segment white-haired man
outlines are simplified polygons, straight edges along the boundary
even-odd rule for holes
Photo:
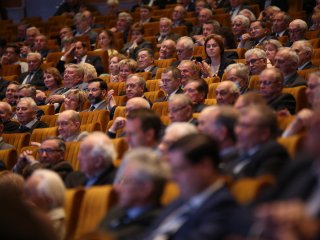
[[[112,184],[113,182],[116,171],[116,169],[113,163],[116,157],[116,152],[111,140],[104,133],[100,132],[93,132],[88,135],[81,143],[78,155],[78,159],[80,163],[80,172],[73,172],[68,175],[65,182],[66,186],[70,188],[79,186],[83,186],[88,187],[96,185]]]

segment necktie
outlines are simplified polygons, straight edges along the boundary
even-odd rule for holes
[[[23,83],[24,84],[29,84],[31,81],[33,76],[33,72],[29,72],[29,73],[25,79]]]
[[[94,111],[95,110],[95,106],[92,105],[89,110],[90,111]]]
[[[19,128],[19,132],[29,132],[30,129],[27,127],[23,125],[20,125]]]

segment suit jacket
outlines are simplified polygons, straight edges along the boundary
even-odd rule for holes
[[[306,80],[296,72],[296,73],[287,79],[284,80],[284,87],[288,87],[305,86],[306,84]]]
[[[295,114],[296,106],[296,102],[294,97],[290,94],[285,93],[281,93],[281,94],[267,103],[268,105],[276,111],[283,110],[281,109],[286,109],[293,115]]]
[[[42,69],[40,68],[34,73],[32,78],[30,82],[28,83],[36,87],[37,89],[42,90],[47,90],[47,89],[44,84],[44,73]],[[30,72],[24,72],[26,73],[22,73],[18,78],[18,82],[22,84],[23,81]]]
[[[80,186],[85,186],[87,179],[84,173],[79,171],[75,171],[77,172],[72,172],[66,176],[65,183],[66,187],[69,188],[74,188]],[[111,166],[103,171],[97,179],[93,185],[100,185],[113,184],[116,172],[116,168],[112,165]]]
[[[5,98],[5,94],[7,86],[9,85],[9,81],[6,80],[1,77],[0,78],[0,100],[3,100]]]
[[[16,134],[17,133],[29,132],[32,133],[33,130],[37,128],[47,128],[48,126],[47,124],[43,122],[38,120],[31,128],[25,128],[21,129],[20,127],[16,130]]]
[[[149,227],[160,212],[161,208],[159,205],[150,207],[134,218],[127,217],[127,210],[122,208],[116,207],[110,210],[105,218],[101,221],[100,227],[104,230],[111,233],[116,239],[121,240],[137,240],[141,239],[141,236],[145,229]]]
[[[104,99],[101,104],[98,104],[100,105],[93,110],[93,111],[100,110],[107,110],[108,103],[107,105],[107,103]],[[89,112],[90,111],[90,107],[87,109],[83,110],[83,112]]]
[[[59,162],[54,164],[46,163],[39,163],[41,162],[31,165],[26,166],[23,170],[21,174],[25,177],[23,178],[28,178],[33,172],[34,171],[38,169],[48,169],[53,171],[59,174],[63,181],[69,173],[70,174],[73,170],[72,166],[71,165],[68,161],[61,161]]]
[[[136,48],[132,49],[129,50],[129,58],[136,60],[137,56],[139,50],[144,48],[153,49],[153,48],[152,44],[148,41],[142,40],[144,41],[140,42]],[[131,47],[132,43],[133,42],[127,42],[123,47],[121,51],[123,54],[128,55],[127,50]]]
[[[87,56],[85,62],[90,64],[94,66],[96,70],[98,75],[102,74],[104,72],[104,68],[101,60],[99,56]],[[61,73],[65,72],[64,71],[64,67],[66,63],[67,62],[59,60],[56,67],[60,72]],[[76,59],[74,59],[68,63],[72,63],[76,64],[77,63]]]
[[[189,216],[180,228],[167,239],[174,240],[193,240],[216,239],[223,239],[226,234],[229,222],[233,213],[237,207],[235,202],[225,186],[210,194],[207,199],[202,204],[202,205],[195,210],[190,212]],[[157,218],[152,226],[142,239],[147,240],[153,239],[152,235],[160,224],[171,214],[185,203],[183,199],[178,199],[164,209],[158,218]]]
[[[311,60],[310,62],[309,62],[301,69],[298,70],[302,70],[315,68],[318,68],[318,66],[312,64]]]
[[[209,106],[203,103],[197,103],[199,104],[194,104],[192,108],[194,114],[195,113],[199,113],[205,108]]]
[[[153,65],[149,71],[148,72],[151,72],[152,75],[151,76],[153,80],[156,76],[156,73],[158,69],[158,67],[154,65]],[[135,72],[147,72],[145,70],[138,70]]]
[[[222,56],[221,59],[220,64],[217,75],[222,79],[223,74],[226,67],[231,64],[235,63],[236,62],[232,59],[227,58],[224,56]],[[209,59],[206,60],[206,61],[209,65],[211,64],[211,60]]]
[[[155,102],[163,102],[168,101],[170,96],[167,95],[167,96],[162,97],[157,99]],[[184,93],[184,92],[180,86],[177,91],[176,90],[175,94],[180,94]]]
[[[13,133],[17,132],[18,129],[20,125],[18,122],[14,121],[9,120],[11,121],[4,122],[4,128],[3,133]]]
[[[170,39],[174,41],[177,41],[181,36],[178,34],[171,32],[162,39],[159,42],[160,33],[157,33],[155,36],[157,44],[161,44],[164,40]]]
[[[289,157],[288,153],[284,147],[273,140],[270,141],[262,145],[259,150],[252,155],[247,157],[245,160],[249,162],[237,173],[234,173],[233,170],[242,160],[238,159],[231,165],[231,169],[229,168],[228,172],[234,175],[235,178],[250,177],[255,177],[267,174],[271,174],[272,175],[277,176],[279,173],[285,166],[288,163]]]

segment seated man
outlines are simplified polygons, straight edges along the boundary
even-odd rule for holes
[[[116,134],[118,130],[124,128],[126,123],[126,118],[131,111],[134,110],[143,108],[146,109],[150,109],[150,105],[148,101],[141,97],[135,97],[128,100],[125,107],[126,117],[120,117],[120,116],[114,119],[113,122],[112,126],[108,129],[107,134],[110,138],[116,138]]]
[[[238,43],[240,42],[242,38],[241,38],[243,34],[247,33],[249,28],[250,22],[250,20],[246,17],[242,15],[236,15],[232,20],[232,32],[234,36],[236,42]]]
[[[234,105],[234,104],[239,96],[240,95],[240,91],[236,83],[229,81],[224,81],[220,83],[219,83],[216,89],[216,100],[218,105]]]
[[[237,146],[240,155],[230,166],[227,172],[237,178],[263,176],[261,175],[269,174],[276,177],[286,165],[289,159],[289,155],[284,147],[275,141],[277,134],[277,119],[275,113],[270,107],[263,105],[252,105],[246,108],[241,109],[239,119],[236,125],[235,130],[237,141]]]
[[[107,110],[107,105],[108,105],[105,99],[106,95],[107,95],[108,87],[106,82],[99,78],[94,78],[96,79],[89,80],[88,83],[87,93],[88,99],[91,103],[91,105],[89,109],[83,111]]]
[[[152,225],[150,229],[146,231],[144,239],[148,240],[155,239],[224,239],[227,233],[230,220],[234,211],[236,210],[236,204],[220,176],[218,167],[220,158],[219,157],[218,143],[210,137],[200,134],[190,134],[180,139],[171,145],[168,155],[169,157],[169,164],[172,170],[172,178],[178,185],[180,189],[180,194],[179,198],[166,207]]]
[[[292,49],[296,52],[299,57],[299,63],[298,70],[303,70],[313,68],[317,68],[317,66],[313,65],[311,61],[313,53],[313,48],[311,43],[307,40],[298,40],[300,41],[296,41],[292,44],[291,49]]]
[[[197,125],[197,120],[193,118],[193,113],[192,109],[193,105],[191,100],[187,95],[183,94],[175,94],[170,97],[168,102],[169,106],[168,105],[169,110],[168,117],[169,117],[171,122],[189,122],[195,125]]]
[[[8,149],[13,148],[14,148],[14,146],[5,142],[2,137],[1,138],[4,129],[4,125],[2,120],[0,117],[0,150]],[[1,101],[0,103],[1,105]],[[0,111],[1,113],[1,109]]]
[[[295,19],[289,23],[288,29],[289,37],[288,42],[284,45],[287,47],[291,47],[294,42],[297,41],[302,40],[306,40],[306,39],[305,35],[308,29],[308,25],[307,24],[304,20],[300,19]]]
[[[43,60],[44,59],[45,59],[50,51],[48,48],[48,40],[46,36],[42,34],[40,34],[35,38],[34,51],[40,53]]]
[[[267,68],[267,57],[265,51],[261,49],[257,48],[254,48],[247,51],[246,50],[245,56],[246,64],[248,67],[250,71],[250,75],[259,75],[263,70]]]
[[[25,97],[20,99],[17,105],[16,109],[16,113],[18,122],[20,125],[16,132],[20,133],[25,132],[30,132],[30,133],[36,128],[43,128],[48,127],[47,124],[37,119],[36,115],[37,111],[37,106],[35,102],[32,98],[29,97]]]
[[[19,83],[15,81],[10,81],[12,82],[9,82],[4,93],[5,93],[5,97],[2,101],[6,102],[12,106],[12,107],[16,106],[17,102],[15,98],[15,93],[17,92],[20,85]]]
[[[160,117],[150,109],[137,109],[132,111],[128,114],[126,123],[125,128],[125,139],[131,149],[142,147],[146,147],[156,149],[158,143],[160,139],[162,130],[162,123]]]
[[[275,64],[274,66],[280,70],[283,74],[284,75],[284,79],[283,86],[286,87],[294,87],[304,85],[306,85],[306,80],[301,76],[297,73],[297,71],[299,64],[299,57],[297,53],[293,50],[289,48],[280,48],[276,54],[275,59],[274,57]]]
[[[31,151],[28,150],[21,153],[19,157],[17,162],[13,168],[13,171],[22,175],[26,178],[30,176],[35,169],[48,169],[57,172],[63,180],[69,173],[73,171],[73,169],[70,163],[64,159],[66,148],[65,142],[59,138],[55,137],[49,137],[42,142],[38,150],[39,155],[40,159],[36,161],[33,156]]]
[[[25,62],[19,61],[20,53],[20,47],[19,49],[18,45],[15,45],[11,44],[13,45],[7,45],[6,49],[2,57],[2,65],[9,64],[19,64],[21,68],[21,73],[27,72],[28,70],[28,64]]]
[[[193,55],[193,51],[195,46],[194,42],[192,38],[188,36],[184,36],[179,38],[176,45],[176,49],[177,61],[175,61],[170,65],[176,67],[184,60],[194,60]]]
[[[47,89],[44,84],[44,73],[42,69],[41,68],[42,58],[40,54],[38,53],[30,52],[27,56],[28,71],[21,74],[18,78],[18,82],[21,84],[30,84],[36,87],[37,89],[42,90],[47,90]]]
[[[92,29],[90,25],[90,19],[82,13],[77,13],[74,17],[74,23],[76,27],[76,31],[75,36],[89,36],[91,45],[92,44],[95,44],[97,35],[98,35],[97,32]]]
[[[204,104],[204,103],[208,93],[208,86],[207,82],[203,79],[199,78],[200,79],[193,80],[189,80],[185,86],[184,88],[184,92],[187,96],[188,95],[192,102],[193,106],[192,111],[193,109],[193,113],[198,113],[202,111],[208,105]]]
[[[183,91],[181,88],[181,73],[179,69],[174,67],[169,66],[165,69],[164,70],[161,75],[160,86],[161,90],[165,93],[165,96],[156,100],[156,102],[159,102],[168,101],[169,97],[175,94],[183,93]]]
[[[154,65],[154,55],[153,50],[147,48],[143,48],[139,50],[137,54],[137,63],[138,65],[136,73],[137,72],[151,72],[151,76],[153,80],[155,78],[158,67]]]
[[[78,155],[78,159],[80,163],[80,171],[71,173],[66,177],[65,183],[68,188],[73,188],[79,186],[92,187],[90,186],[99,185],[112,184],[114,180],[116,169],[113,164],[116,157],[116,151],[111,141],[104,133],[99,132],[90,133],[81,143]]]
[[[235,83],[239,86],[240,93],[241,95],[249,91],[248,87],[249,85],[249,68],[245,65],[242,63],[235,63],[227,66],[224,72],[224,73],[226,76],[226,80],[231,81]]]
[[[58,136],[66,142],[71,142],[84,140],[82,139],[88,135],[88,133],[86,132],[81,132],[80,129],[81,122],[80,118],[79,113],[73,110],[66,110],[59,114],[56,125],[57,125],[59,134]]]
[[[98,74],[99,75],[103,73],[104,72],[104,68],[101,61],[100,57],[96,56],[88,56],[87,53],[89,48],[90,50],[89,46],[87,46],[85,42],[77,41],[74,45],[74,46],[69,49],[61,58],[57,65],[57,69],[62,73],[64,72],[65,64],[67,59],[70,58],[72,59],[68,62],[71,63],[75,63],[73,64],[82,63],[88,63],[94,66]]]
[[[6,102],[0,102],[0,119],[3,125],[3,133],[12,133],[18,130],[19,126],[19,123],[16,122],[11,120],[13,115],[12,109],[11,105]]]
[[[118,194],[118,201],[117,206],[111,209],[101,223],[100,228],[111,233],[115,238],[126,240],[141,239],[141,235],[146,228],[149,227],[155,218],[159,213],[161,208],[160,201],[166,182],[169,177],[169,168],[167,162],[160,160],[157,153],[149,149],[136,149],[138,150],[133,150],[126,154],[122,162],[116,178],[115,189]]]
[[[183,88],[189,80],[198,79],[200,75],[200,71],[197,65],[194,61],[190,60],[182,60],[179,64],[177,68],[180,70],[181,74],[181,87]]]
[[[215,139],[219,142],[219,150],[221,161],[219,168],[224,171],[228,164],[233,161],[238,157],[238,152],[236,146],[236,138],[234,129],[238,119],[238,113],[233,107],[229,106],[210,106],[201,111],[198,120],[198,127],[199,131],[210,136]]]
[[[54,229],[56,239],[64,239],[66,234],[65,223],[64,198],[66,189],[63,182],[55,172],[48,170],[42,169],[34,172],[31,177],[26,180],[25,185],[25,192],[24,197],[27,202],[30,202],[30,205],[46,213],[48,218],[51,222],[52,226]]]
[[[162,42],[159,51],[159,60],[166,59],[174,58],[175,57],[175,53],[176,45],[175,41],[171,40],[172,39],[167,39]]]
[[[264,97],[268,105],[277,112],[281,112],[286,111],[293,115],[295,114],[296,102],[294,97],[290,94],[286,93],[282,93],[283,85],[283,75],[278,68],[267,68],[260,74],[259,78],[260,86],[259,90],[259,94]]]
[[[186,26],[188,32],[189,34],[192,30],[192,23],[189,22],[185,20],[186,14],[187,12],[185,8],[181,5],[176,5],[173,10],[171,20],[172,18],[172,26],[175,27],[182,26]]]
[[[253,48],[257,46],[262,46],[263,41],[270,39],[269,32],[269,30],[265,22],[263,22],[258,20],[256,21],[251,22],[250,26],[249,31],[248,33],[244,33],[241,37],[240,43],[239,43],[238,47],[241,48],[249,49]]]
[[[163,16],[160,20],[159,25],[159,34],[158,32],[155,36],[157,41],[158,46],[165,40],[170,39],[174,41],[175,41],[181,36],[178,34],[173,32],[172,29],[172,20],[168,18],[164,17]]]

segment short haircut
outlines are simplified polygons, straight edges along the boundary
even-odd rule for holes
[[[183,42],[183,44],[184,48],[191,49],[193,49],[195,45],[194,46],[194,42],[191,37],[187,36],[182,36],[184,37],[180,37],[177,42],[177,44],[181,42]]]
[[[249,81],[249,77],[250,71],[248,67],[245,64],[241,63],[235,63],[227,66],[224,71],[225,74],[228,74],[228,72],[234,69],[236,70],[236,76],[237,76],[242,79],[246,81]]]
[[[244,106],[248,106],[256,104],[259,105],[265,105],[267,104],[265,99],[257,92],[248,92],[243,94],[238,98],[242,98],[242,100],[244,104]]]
[[[217,141],[212,138],[206,135],[197,133],[199,134],[192,134],[185,136],[181,138],[175,142],[170,146],[169,151],[182,151],[185,161],[192,165],[196,165],[202,162],[207,159],[209,159],[212,165],[213,169],[217,170],[220,162],[219,151],[219,147]]]
[[[222,36],[215,34],[212,34],[208,35],[205,39],[204,47],[205,46],[206,46],[208,42],[208,41],[213,40],[217,43],[220,49],[220,55],[222,56],[224,52],[224,40]],[[208,56],[207,52],[206,51],[206,47],[205,49],[206,55]]]
[[[174,94],[169,97],[169,103],[172,102],[176,101],[180,103],[182,105],[186,105],[193,106],[191,99],[185,94]]]
[[[18,87],[18,92],[22,90],[23,89],[28,89],[28,96],[25,97],[30,97],[34,99],[36,98],[36,87],[30,84],[23,84]]]
[[[63,152],[67,151],[66,150],[66,145],[64,140],[58,137],[50,137],[46,138],[46,139],[42,141],[42,143],[49,140],[55,140],[57,144],[59,150]]]
[[[131,24],[131,23],[133,20],[132,16],[128,13],[126,12],[121,12],[118,14],[118,18],[122,18],[126,20],[125,21],[128,23],[126,24]]]
[[[198,129],[197,128],[194,124],[187,122],[173,122],[175,123],[171,123],[165,130],[165,134],[166,134],[170,132],[174,132],[177,141],[180,138],[190,134],[198,133]]]
[[[154,190],[151,196],[155,203],[159,203],[165,186],[170,175],[169,167],[167,162],[162,160],[156,152],[148,148],[138,148],[126,153],[123,159],[117,174],[116,180],[122,179],[123,173],[127,166],[134,166],[134,179],[139,182],[152,182]]]
[[[128,68],[130,68],[132,72],[135,72],[137,68],[137,62],[135,60],[131,59],[124,59],[120,61],[119,64],[119,68],[126,65],[130,67]]]
[[[146,51],[150,57],[151,56],[153,59],[154,55],[154,51],[152,49],[148,48],[141,48],[143,49],[139,49],[137,53],[138,54],[143,51]]]
[[[99,84],[99,86],[101,90],[105,90],[108,91],[108,87],[107,84],[103,79],[99,78],[95,78],[93,79],[92,79],[88,81],[88,84],[96,82],[100,83]]]
[[[143,24],[142,24],[138,22],[135,23],[131,26],[130,31],[132,33],[134,31],[141,33],[143,36],[144,32],[144,29]]]
[[[44,73],[49,74],[51,74],[58,85],[60,85],[62,81],[63,78],[62,77],[58,69],[54,67],[50,67],[46,69],[45,68]]]
[[[32,173],[31,177],[39,177],[40,179],[36,188],[38,194],[44,196],[50,200],[51,205],[51,209],[57,208],[59,207],[63,207],[64,201],[64,197],[66,189],[62,180],[60,176],[55,172],[51,170],[43,169],[38,169]]]
[[[196,89],[199,92],[204,93],[204,98],[206,98],[208,93],[208,85],[206,81],[202,78],[197,78],[199,79],[193,79],[188,81],[186,85],[189,83],[194,82],[198,83],[198,85]]]
[[[243,15],[237,15],[233,18],[232,19],[232,23],[233,23],[238,20],[240,20],[243,26],[245,26],[247,29],[250,25],[250,19]]]
[[[145,80],[141,75],[137,74],[133,73],[135,74],[132,74],[128,75],[127,80],[133,77],[138,79],[138,82],[139,86],[143,87],[143,89],[146,89],[146,82]]]
[[[154,112],[150,109],[137,109],[129,112],[127,119],[131,120],[135,119],[139,119],[140,121],[142,130],[145,132],[150,129],[153,129],[155,134],[155,140],[159,140],[160,138],[162,126],[162,123],[160,117]]]
[[[16,55],[19,55],[20,53],[20,47],[18,45],[14,44],[9,44],[6,46],[6,50],[8,48],[13,48]]]
[[[247,9],[243,9],[237,14],[242,15],[246,16],[245,15],[245,14],[249,15],[249,19],[251,22],[256,21],[256,17],[251,10]]]
[[[308,27],[307,23],[303,20],[301,19],[296,19],[292,21],[291,21],[289,25],[290,27],[290,24],[294,24],[297,25],[299,29],[301,29],[305,31],[307,31]]]
[[[82,77],[83,78],[85,73],[84,70],[84,68],[77,64],[70,63],[65,65],[65,69],[70,68],[76,69],[75,70],[77,75]]]
[[[27,54],[27,59],[30,57],[36,57],[37,60],[42,61],[42,57],[40,53],[35,52],[31,52]]]
[[[36,103],[33,98],[29,97],[24,97],[20,99],[18,103],[18,104],[22,102],[26,102],[28,105],[30,107],[36,112],[38,108],[36,104]]]
[[[274,77],[278,84],[278,85],[282,87],[284,81],[284,77],[283,74],[280,69],[273,67],[269,67],[271,68],[267,68],[263,70],[260,74],[263,74],[265,72],[272,72],[272,76]]]
[[[283,47],[282,43],[279,41],[275,39],[269,39],[264,41],[263,42],[263,46],[264,48],[267,44],[271,44],[277,48],[278,51],[281,47]]]
[[[260,58],[266,59],[267,58],[266,53],[263,49],[257,48],[252,48],[254,49],[250,49],[245,52],[245,59],[246,59],[252,56],[252,55],[256,55],[259,59]]]
[[[177,80],[181,79],[181,72],[178,68],[171,66],[167,67],[166,67],[162,73],[166,73],[166,74],[170,72],[172,72],[172,75],[175,80]]]
[[[78,65],[82,67],[84,71],[84,79],[86,80],[94,78],[97,78],[98,76],[97,72],[95,68],[92,64],[83,62],[84,63],[79,63]]]
[[[65,97],[68,97],[69,95],[73,95],[77,98],[78,102],[78,108],[75,110],[80,111],[84,109],[82,109],[84,104],[87,100],[87,96],[86,92],[80,89],[70,89],[70,90],[66,92]]]
[[[161,19],[160,17],[160,22],[166,22],[170,24],[171,26],[172,24],[172,20],[171,19],[166,17],[162,17]]]
[[[289,61],[297,65],[299,64],[299,57],[297,53],[292,49],[288,47],[283,47],[278,50],[277,54],[284,54],[286,62],[287,61]]]

